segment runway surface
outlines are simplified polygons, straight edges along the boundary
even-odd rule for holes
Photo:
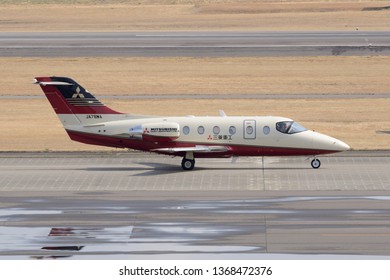
[[[302,56],[325,55],[390,55],[390,31],[336,31],[332,32],[99,32],[54,32],[0,32],[0,57],[45,57],[134,56],[144,56],[148,57],[161,56],[223,57],[252,56]]]
[[[0,259],[60,258],[81,259],[222,259],[390,259],[390,151],[384,152],[350,152],[321,158],[323,164],[319,170],[312,169],[309,161],[304,158],[241,158],[233,164],[229,159],[198,159],[196,170],[187,173],[181,170],[180,159],[139,153],[0,153]]]

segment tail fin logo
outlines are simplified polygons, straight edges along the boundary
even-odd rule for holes
[[[75,98],[85,98],[84,94],[80,92],[82,91],[81,90],[79,86],[78,85],[74,94],[73,92],[72,99]]]
[[[72,96],[70,98],[66,98],[67,102],[72,105],[75,106],[104,106],[102,103],[90,94],[83,88],[75,84],[76,88],[69,91],[68,96]]]

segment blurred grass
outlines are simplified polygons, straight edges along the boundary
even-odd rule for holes
[[[386,56],[365,57],[361,56],[327,56],[325,57],[224,57],[220,58],[160,57],[152,58],[138,57],[40,58],[24,58],[0,57],[0,63],[3,68],[8,70],[2,73],[2,82],[0,86],[0,95],[40,95],[39,91],[30,84],[34,76],[68,76],[77,80],[91,91],[106,95],[179,94],[276,94],[341,94],[375,93],[390,94],[390,80],[387,75],[390,71],[390,57]]]
[[[166,58],[131,58],[127,57],[107,58],[0,58],[0,63],[7,71],[2,72],[2,81],[0,91],[1,95],[36,95],[44,97],[41,89],[32,83],[33,76],[62,75],[72,77],[100,99],[102,95],[173,94],[192,96],[198,94],[220,94],[223,99],[146,99],[142,100],[122,99],[101,100],[107,105],[121,112],[149,115],[218,115],[218,110],[223,109],[227,115],[275,115],[288,117],[298,121],[308,128],[336,137],[346,142],[355,149],[389,149],[389,137],[385,134],[377,134],[376,130],[390,130],[389,110],[390,106],[390,98],[363,98],[329,99],[325,98],[327,93],[342,93],[352,95],[362,93],[374,93],[390,94],[390,80],[388,76],[390,69],[390,57],[301,57],[233,58],[190,58],[186,57]],[[2,98],[0,104],[0,125],[2,129],[0,136],[0,150],[7,151],[40,150],[101,150],[105,148],[77,143],[70,140],[46,99],[12,99]],[[230,99],[228,94],[243,95],[251,93],[275,95],[275,99]],[[297,93],[316,94],[322,95],[320,99],[277,99],[280,93],[293,95]]]
[[[20,0],[0,0],[0,31],[106,31],[187,30],[238,30],[251,31],[264,30],[271,31],[276,30],[280,31],[331,30],[390,30],[390,18],[387,10],[374,10],[378,8],[390,5],[387,1],[356,1],[344,2],[323,0],[314,2],[288,1],[251,1],[227,0],[211,1],[169,0],[109,1],[87,0],[67,0],[63,1],[41,0],[24,1]],[[366,10],[375,7],[373,10]]]
[[[31,84],[33,76],[62,75],[73,77],[97,96],[113,94],[127,95],[142,94],[246,94],[250,93],[283,94],[305,93],[314,94],[341,93],[351,94],[366,93],[390,93],[390,58],[378,56],[372,57],[339,57],[228,58],[12,58],[0,58],[0,64],[3,70],[0,95],[42,95],[41,89]],[[144,0],[130,1],[66,0],[61,1],[45,0],[0,0],[0,31],[116,31],[139,30],[328,30],[382,30],[390,29],[390,19],[388,11],[375,11],[363,12],[361,7],[389,5],[389,1],[336,1],[320,0],[308,3],[304,0],[289,1],[191,0]],[[160,115],[217,115],[219,109],[224,109],[228,115],[278,115],[293,118],[309,128],[331,135],[348,143],[355,149],[389,149],[389,135],[376,134],[376,130],[390,130],[389,109],[390,99],[317,99],[303,100],[287,99],[281,100],[227,99],[221,100],[160,100],[106,100],[108,105],[120,111],[132,113]],[[0,136],[0,151],[44,150],[101,150],[106,148],[75,143],[69,139],[46,99],[2,99],[0,103],[0,125],[2,129]],[[64,8],[72,4],[72,9]]]

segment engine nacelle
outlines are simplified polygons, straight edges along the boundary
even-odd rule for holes
[[[129,129],[130,137],[137,138],[141,138],[146,141],[163,142],[172,141],[176,139],[180,136],[180,127],[178,123],[168,122],[160,122],[158,123],[148,123],[136,126]]]

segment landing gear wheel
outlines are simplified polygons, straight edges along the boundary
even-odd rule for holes
[[[195,160],[194,159],[192,160],[184,158],[183,159],[181,164],[184,171],[185,170],[190,170],[194,169],[195,164]]]
[[[321,166],[321,163],[319,159],[313,159],[311,162],[311,164],[312,168],[317,169]]]

